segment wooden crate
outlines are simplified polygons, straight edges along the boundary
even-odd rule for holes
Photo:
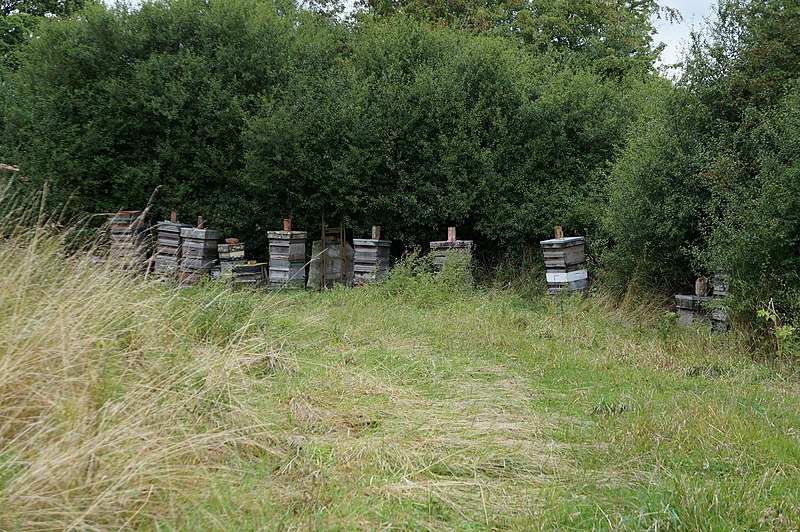
[[[380,281],[386,274],[390,266],[391,258],[391,241],[375,239],[354,239],[354,264],[353,269],[354,273],[353,280],[353,285],[361,285],[367,283]]]
[[[674,296],[676,309],[679,324],[685,326],[691,326],[708,323],[708,314],[707,303],[712,301],[712,297],[707,296],[685,295],[680,294]]]
[[[540,246],[544,256],[547,287],[550,294],[559,294],[575,292],[583,292],[589,287],[588,273],[585,267],[585,237],[567,237],[565,238],[557,238],[541,241]]]
[[[269,231],[268,235],[270,252],[268,273],[270,289],[288,288],[304,288],[306,283],[306,251],[307,231]]]

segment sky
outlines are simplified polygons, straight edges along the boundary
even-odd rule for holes
[[[695,1],[683,0],[663,0],[658,3],[677,9],[681,14],[684,20],[678,24],[670,24],[663,20],[655,21],[658,34],[654,36],[654,43],[662,42],[667,45],[661,56],[661,64],[668,65],[679,61],[682,48],[688,43],[689,35],[692,28],[699,28],[703,25],[704,19],[711,16],[714,1],[710,0],[699,0]]]

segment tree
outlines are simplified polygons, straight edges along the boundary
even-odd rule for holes
[[[87,0],[1,0],[0,5],[0,64],[6,64],[12,61],[12,53],[21,46],[34,31],[42,18],[69,16],[76,12],[85,4]]]
[[[662,14],[668,18],[675,18],[679,16],[674,10],[660,10],[656,0],[457,0],[365,0],[360,4],[379,18],[401,14],[417,20],[447,25],[453,28],[478,32],[490,32],[521,40],[540,53],[554,52],[580,67],[590,67],[604,75],[619,76],[634,70],[640,74],[650,72],[661,48],[652,46],[652,37],[655,31],[652,22],[654,16]]]

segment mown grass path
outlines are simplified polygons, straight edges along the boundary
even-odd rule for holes
[[[754,362],[735,337],[681,330],[652,314],[618,310],[600,299],[552,301],[545,298],[528,300],[504,291],[450,292],[433,285],[307,293],[269,294],[271,312],[263,327],[280,358],[292,362],[262,379],[257,400],[274,433],[276,453],[241,463],[242,483],[234,487],[219,485],[213,495],[185,507],[175,526],[218,525],[223,528],[405,528],[409,529],[566,528],[734,528],[793,529],[800,525],[800,386],[789,368]]]

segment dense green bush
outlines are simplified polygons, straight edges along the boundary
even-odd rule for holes
[[[705,243],[707,206],[711,196],[703,172],[708,165],[706,116],[696,96],[684,89],[676,89],[663,81],[646,87],[650,91],[641,117],[630,131],[628,140],[610,173],[608,207],[605,211],[604,230],[612,246],[603,256],[612,286],[625,288],[631,281],[645,284],[652,289],[668,290],[692,283],[696,274],[706,273],[704,265],[692,260],[693,253]]]
[[[695,274],[727,274],[734,293],[728,304],[742,317],[752,320],[759,309],[770,307],[784,320],[796,322],[800,319],[798,289],[800,278],[800,205],[797,198],[800,191],[800,98],[796,95],[800,82],[800,49],[795,45],[800,31],[800,8],[796,1],[733,0],[720,3],[717,20],[694,40],[682,79],[673,87],[665,87],[655,93],[628,139],[610,174],[610,203],[604,219],[605,236],[614,244],[605,257],[610,273],[625,286],[631,281],[672,288],[688,288]]]
[[[143,206],[158,186],[153,212],[162,217],[175,208],[186,221],[202,214],[214,226],[251,242],[251,250],[263,257],[267,229],[278,227],[282,217],[293,216],[297,228],[317,229],[322,212],[329,221],[343,219],[355,234],[365,234],[372,224],[383,225],[387,237],[413,244],[443,237],[444,226],[454,224],[491,254],[503,246],[519,249],[547,235],[556,223],[574,232],[592,231],[600,214],[592,203],[603,186],[602,173],[634,115],[629,97],[641,74],[610,77],[562,58],[562,54],[527,45],[500,32],[471,33],[429,24],[401,13],[390,17],[361,16],[353,25],[281,4],[251,0],[171,0],[147,3],[132,11],[91,6],[75,18],[50,21],[22,53],[20,67],[7,75],[3,104],[2,157],[20,164],[34,188],[51,182],[54,202],[73,198],[74,207],[92,213]]]

